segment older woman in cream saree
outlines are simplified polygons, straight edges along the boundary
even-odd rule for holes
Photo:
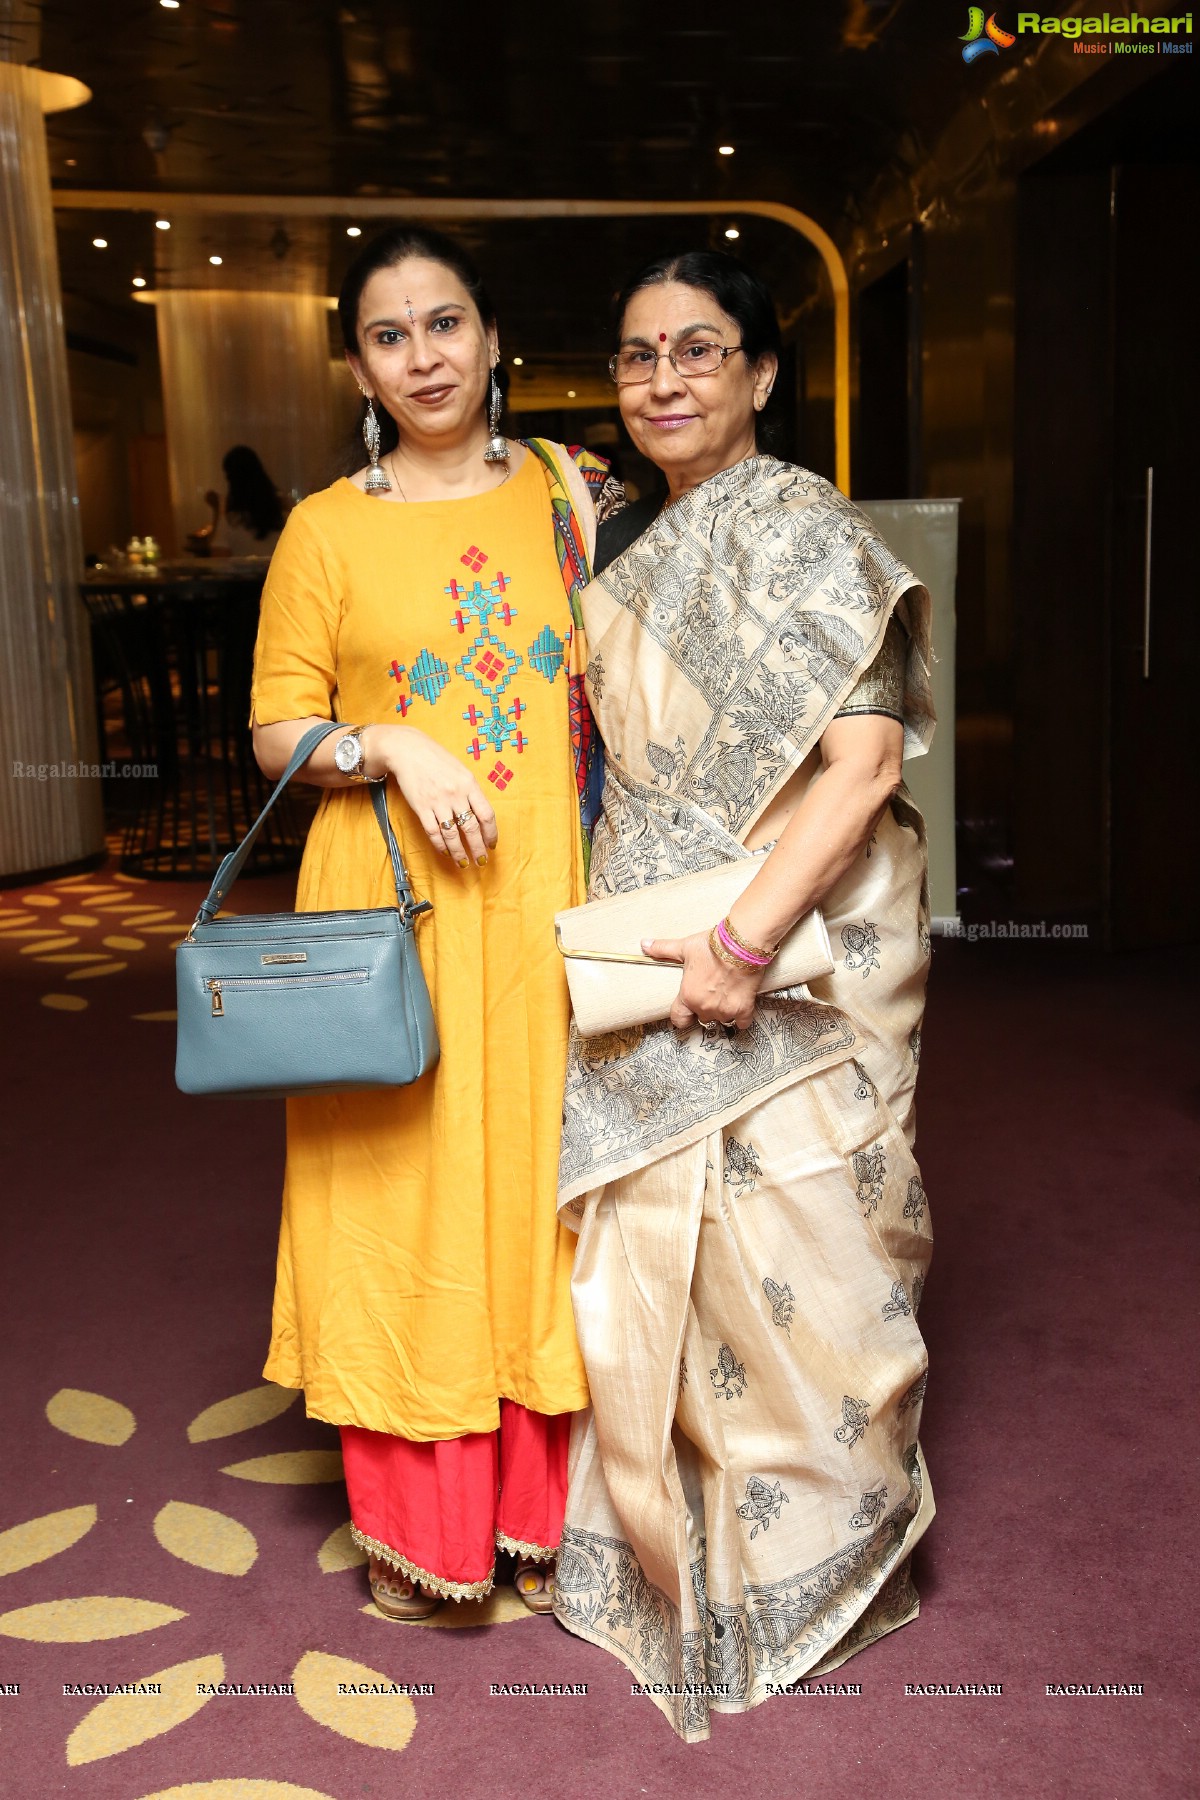
[[[571,1044],[560,1177],[560,1216],[579,1230],[572,1295],[593,1405],[576,1423],[554,1611],[565,1627],[618,1655],[685,1740],[707,1737],[710,1711],[745,1711],[799,1679],[819,1677],[917,1613],[908,1557],[934,1511],[917,1437],[927,1357],[915,1319],[931,1250],[927,1203],[913,1151],[913,1098],[929,947],[923,821],[900,784],[821,900],[837,964],[826,979],[740,1005],[739,1029],[691,1018]],[[930,739],[928,595],[855,507],[821,477],[753,453],[692,484],[673,483],[671,503],[583,592],[590,696],[607,751],[605,809],[594,840],[589,896],[603,898],[746,855],[784,790],[795,813],[823,775],[822,740],[835,718],[891,713],[914,754]],[[699,317],[747,340],[748,323],[706,290],[671,308],[656,288],[650,346]]]

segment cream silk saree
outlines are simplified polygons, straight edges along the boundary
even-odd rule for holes
[[[907,1562],[934,1509],[917,1439],[927,1360],[916,1317],[931,1248],[928,1206],[913,1153],[913,1098],[929,949],[924,823],[903,788],[823,907],[837,963],[831,977],[759,1002],[752,1027],[730,1038],[655,1026],[570,1044],[560,1176],[560,1217],[579,1231],[572,1293],[593,1408],[576,1419],[555,1609],[565,1627],[619,1656],[685,1740],[708,1737],[710,1711],[746,1711],[796,1679],[820,1676],[918,1611]],[[672,505],[583,592],[588,692],[606,747],[605,806],[594,836],[589,895],[610,896],[746,854],[741,842],[789,776],[817,777],[819,736],[872,663],[894,611],[908,627],[903,706],[907,754],[922,753],[931,738],[928,594],[857,509],[820,476],[758,456],[711,478]]]

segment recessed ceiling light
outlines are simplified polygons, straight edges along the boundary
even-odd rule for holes
[[[132,280],[132,286],[137,289],[145,288],[146,284],[145,278],[136,275]]]
[[[218,255],[211,255],[208,260],[212,266],[221,266],[223,262],[223,258]]]
[[[92,240],[93,247],[100,249],[106,249],[108,246],[108,241],[102,237],[97,237]]]
[[[156,228],[162,231],[171,230],[171,222],[163,217],[155,221]]]
[[[512,361],[514,366],[523,366],[524,359],[519,356],[513,356]]]
[[[346,230],[346,235],[351,238],[357,238],[362,235],[361,228],[354,226],[349,226]]]
[[[74,157],[65,159],[65,166],[69,168],[73,168],[77,166],[77,160]]]
[[[160,6],[169,10],[178,10],[180,6],[180,0],[159,0]]]
[[[732,156],[735,152],[735,147],[730,144],[723,144],[718,146],[718,154],[722,156]]]
[[[725,229],[724,235],[727,240],[737,240],[740,236],[740,230],[735,226],[730,226]]]
[[[573,398],[576,397],[576,390],[567,390],[567,397]]]

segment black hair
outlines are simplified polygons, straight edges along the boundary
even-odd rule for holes
[[[246,445],[235,445],[225,455],[221,464],[227,481],[226,516],[246,526],[259,541],[282,529],[285,517],[283,503],[276,487],[256,452]]]
[[[340,289],[337,307],[344,349],[359,355],[358,314],[364,288],[375,274],[411,258],[433,261],[447,268],[459,279],[477,308],[485,328],[495,323],[495,309],[477,268],[463,248],[451,238],[435,230],[421,226],[398,224],[369,241],[358,253],[347,272]],[[398,444],[399,436],[396,424],[377,397],[374,405],[380,428],[380,453],[384,455]],[[361,427],[367,411],[365,400],[359,412],[347,473],[362,466]]]
[[[782,359],[782,337],[772,296],[764,282],[735,258],[721,251],[699,249],[658,258],[631,275],[615,298],[613,309],[614,339],[619,341],[625,313],[634,295],[649,287],[673,281],[709,294],[738,327],[747,362],[751,367],[767,352]],[[756,444],[760,450],[770,448],[778,435],[782,395],[780,391],[755,418]]]

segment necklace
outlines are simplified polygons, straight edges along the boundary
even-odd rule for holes
[[[391,450],[383,460],[387,465],[401,500],[407,504],[407,497],[396,472],[394,460],[395,451]],[[511,473],[511,466],[506,462],[503,475],[500,483],[495,484],[496,489],[508,480]]]

